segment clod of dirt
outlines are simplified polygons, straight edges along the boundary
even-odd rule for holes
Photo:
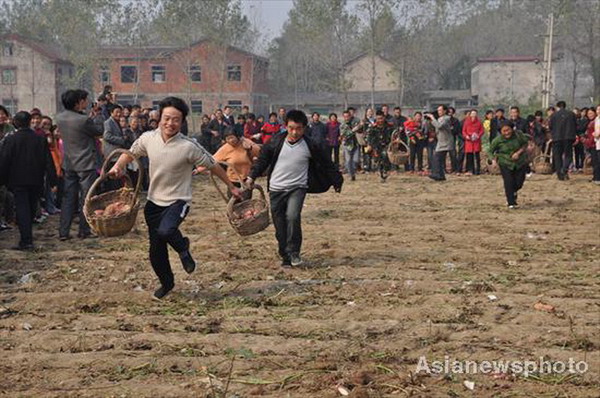
[[[373,380],[372,376],[368,372],[363,370],[364,371],[358,371],[354,373],[350,376],[349,380],[353,385],[357,386],[366,385],[372,382]]]
[[[350,391],[346,388],[343,386],[338,386],[337,389],[339,393],[343,396],[348,396],[350,395]]]
[[[534,304],[534,309],[541,311],[549,312],[550,313],[555,312],[555,307],[551,305],[540,302],[536,302],[538,303]]]
[[[31,328],[33,328],[31,324],[27,323],[23,323],[22,327],[23,327],[24,330],[29,331],[33,329]]]
[[[465,380],[463,383],[464,386],[468,389],[472,391],[474,390],[475,384],[475,383],[471,381]]]

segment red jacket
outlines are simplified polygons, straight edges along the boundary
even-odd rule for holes
[[[273,136],[279,132],[280,132],[281,127],[282,126],[278,123],[273,124],[269,122],[266,122],[263,126],[261,130],[262,134],[262,143],[264,144],[268,143]]]
[[[480,120],[476,118],[475,121],[468,116],[463,123],[462,135],[464,139],[465,145],[465,153],[477,153],[481,151],[481,139],[484,133],[483,125]],[[476,134],[476,137],[472,136]]]
[[[595,140],[593,136],[595,127],[595,120],[597,119],[592,119],[594,120],[590,121],[586,130],[586,133],[583,140],[584,146],[589,149],[595,149],[596,145]]]

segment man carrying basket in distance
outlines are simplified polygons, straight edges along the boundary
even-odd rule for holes
[[[249,189],[253,188],[255,179],[267,172],[267,185],[270,195],[271,212],[283,267],[298,266],[302,264],[300,254],[302,241],[301,214],[304,200],[307,193],[324,193],[333,185],[336,192],[341,192],[343,178],[337,167],[333,163],[327,148],[320,143],[304,135],[309,121],[301,110],[291,110],[287,113],[285,123],[286,131],[274,135],[272,139],[262,147],[260,154],[245,182]]]
[[[191,139],[181,134],[180,130],[190,109],[182,99],[168,96],[159,103],[160,120],[158,129],[145,133],[134,142],[130,150],[135,157],[148,157],[150,183],[144,213],[149,232],[150,247],[149,252],[151,264],[161,284],[153,295],[160,300],[174,288],[174,277],[169,260],[167,248],[167,243],[178,253],[185,271],[191,274],[197,265],[189,252],[190,244],[189,238],[183,236],[179,228],[189,211],[192,194],[192,170],[199,166],[205,166],[227,185],[233,196],[240,198],[241,191],[230,182],[225,171],[204,148]],[[120,178],[124,173],[126,165],[134,160],[129,154],[122,154],[108,173],[113,178]]]

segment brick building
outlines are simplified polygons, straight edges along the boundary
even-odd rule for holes
[[[241,109],[242,105],[248,105],[253,113],[262,114],[268,112],[268,94],[267,79],[268,63],[267,59],[235,47],[218,47],[207,40],[201,40],[188,47],[107,47],[101,48],[100,61],[94,77],[94,91],[99,94],[105,85],[109,84],[117,94],[117,101],[122,104],[140,104],[145,107],[155,107],[162,98],[172,95],[187,99],[195,120],[203,113],[212,113],[215,109],[229,105],[236,109]]]
[[[73,77],[74,70],[72,64],[66,60],[59,50],[48,45],[39,43],[16,34],[11,34],[0,37],[0,103],[4,106],[13,114],[19,110],[30,110],[35,107],[39,108],[46,114],[53,115],[61,110],[60,95],[65,89],[64,82]]]

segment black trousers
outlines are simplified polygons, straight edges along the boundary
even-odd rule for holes
[[[553,162],[555,171],[559,177],[563,177],[566,175],[573,158],[573,140],[558,140],[552,142]]]
[[[478,152],[476,153],[466,153],[466,171],[478,175],[480,174],[480,153]]]
[[[516,170],[509,169],[501,166],[500,169],[504,184],[504,188],[508,206],[509,205],[517,205],[515,196],[522,187],[524,183],[526,176],[527,168],[524,166]]]
[[[583,169],[584,162],[585,156],[585,149],[583,143],[579,143],[573,147],[574,151],[575,159],[575,168],[579,170]]]
[[[302,241],[301,216],[302,207],[308,190],[304,188],[298,188],[291,191],[270,192],[271,213],[278,243],[278,249],[279,255],[283,258],[289,258],[290,255],[300,253]]]
[[[433,168],[431,174],[432,177],[441,179],[445,179],[445,175],[446,159],[447,154],[452,154],[451,151],[434,151],[434,161]]]
[[[333,161],[337,169],[339,169],[340,165],[340,149],[339,145],[335,146],[329,146],[330,157],[334,158],[333,159]]]
[[[172,287],[174,284],[174,277],[169,260],[167,245],[170,245],[176,252],[180,253],[188,249],[187,243],[179,229],[179,225],[182,223],[189,211],[189,206],[184,200],[179,200],[169,206],[159,206],[148,200],[144,209],[145,219],[148,227],[150,244],[149,255],[151,264],[159,280],[163,286]]]
[[[465,161],[465,145],[464,140],[460,137],[456,137],[457,156],[456,165],[457,167],[455,171],[456,172],[462,173],[464,166],[463,168]]]
[[[42,190],[42,186],[15,186],[11,188],[14,195],[16,208],[16,219],[20,234],[19,246],[33,245],[32,223],[35,216],[37,207],[41,196]]]
[[[90,228],[83,214],[82,209],[83,202],[97,175],[96,170],[91,170],[82,172],[70,171],[65,171],[64,176],[64,186],[63,197],[61,205],[61,211],[59,231],[59,236],[64,237],[69,236],[72,222],[76,211],[79,210],[79,235],[86,235],[90,233]]]

